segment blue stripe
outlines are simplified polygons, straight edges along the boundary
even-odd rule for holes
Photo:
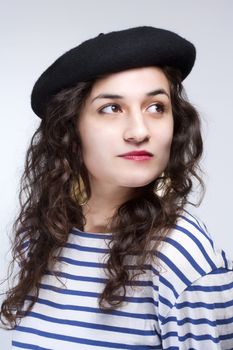
[[[226,269],[228,266],[228,264],[225,253],[222,249],[222,253],[221,251],[222,255],[225,265]]]
[[[173,293],[176,299],[179,295],[178,292],[177,292],[172,284],[161,274],[159,277],[159,279],[161,283],[162,284],[169,288]]]
[[[198,220],[197,217],[196,217],[190,213],[190,212],[185,209],[183,210],[197,223],[197,225],[201,231],[203,231],[204,234],[204,231],[202,226]],[[203,223],[202,223],[205,228],[207,234],[208,230],[205,224]]]
[[[109,315],[109,312],[107,311],[102,310],[98,308],[91,307],[87,307],[76,305],[62,304],[56,303],[46,299],[38,298],[37,301],[38,304],[46,305],[57,309],[64,310],[83,311],[91,313],[97,313],[105,314]],[[112,310],[110,315],[114,315],[123,317],[139,319],[148,320],[152,319],[153,320],[158,320],[158,317],[154,314],[134,313],[116,310]],[[32,297],[28,296],[27,295],[26,300],[32,300]]]
[[[158,318],[161,324],[161,325],[165,322],[166,318],[167,317],[162,316],[159,312]]]
[[[226,274],[228,272],[232,272],[232,270],[230,270],[224,267],[220,267],[216,269],[209,272],[208,275],[213,275]]]
[[[169,300],[164,297],[160,295],[159,296],[159,301],[163,304],[171,308],[173,307],[173,305]]]
[[[190,237],[196,244],[199,248],[209,265],[210,265],[211,269],[216,269],[217,267],[208,255],[205,249],[202,244],[192,233],[181,226],[175,225],[175,229],[177,229],[179,231],[184,233]]]
[[[160,252],[158,252],[158,257],[168,265],[176,274],[182,281],[183,283],[187,285],[187,286],[191,284],[191,282],[179,269],[167,256]]]
[[[187,317],[184,318],[180,320],[178,319],[174,316],[171,316],[167,318],[166,319],[163,323],[163,325],[164,325],[170,322],[175,322],[176,325],[182,326],[185,324],[189,323],[194,325],[207,324],[213,327],[215,327],[219,325],[225,325],[229,324],[233,322],[233,317],[226,319],[217,319],[213,321],[210,320],[206,318],[194,319]]]
[[[63,246],[69,249],[74,249],[80,251],[92,252],[99,253],[109,253],[110,250],[105,248],[100,248],[84,246],[81,246],[77,244],[71,243],[67,243]]]
[[[193,258],[182,245],[177,242],[174,239],[167,237],[163,240],[169,243],[173,246],[180,252],[181,252],[193,267],[201,276],[205,274],[206,273],[197,263]]]
[[[190,338],[193,339],[198,340],[196,341],[210,340],[215,343],[217,344],[218,343],[222,340],[233,339],[233,333],[230,334],[220,335],[218,337],[214,337],[208,334],[199,335],[195,335],[192,333],[187,333],[186,335],[182,336],[178,336],[177,332],[169,332],[163,335],[162,334],[162,339],[165,339],[170,337],[174,337],[178,338],[180,342],[183,342]]]
[[[207,238],[210,243],[213,249],[214,245],[213,241],[210,237],[203,229],[200,225],[198,221],[197,220],[198,224],[194,223],[193,221],[182,215],[180,215],[181,218],[188,222],[200,232]]]
[[[24,242],[21,246],[21,248],[22,250],[29,247],[29,244],[30,240],[28,240]],[[25,251],[26,251],[26,250],[25,249]]]
[[[197,219],[197,217],[191,214],[187,209],[183,208],[184,213],[185,212],[196,221],[196,222],[200,227],[200,224]]]
[[[40,350],[53,350],[51,349],[50,349],[38,346],[39,345],[28,344],[16,341],[12,341],[12,346],[25,349]]]
[[[60,288],[52,285],[42,284],[42,283],[38,286],[42,289],[54,291],[54,292],[67,295],[76,295],[81,296],[92,297],[96,298],[100,297],[101,293],[90,292],[74,290],[69,289],[65,288]],[[129,302],[133,303],[137,303],[141,304],[142,303],[150,303],[156,305],[154,306],[158,306],[158,302],[157,302],[151,297],[129,297],[125,296],[123,300]],[[116,296],[111,297],[115,300],[116,299],[118,299],[118,297]]]
[[[56,260],[61,261],[66,262],[66,263],[78,266],[93,267],[98,268],[102,268],[106,266],[106,264],[100,263],[96,263],[83,261],[75,260],[73,259],[60,256],[56,258],[58,259]]]
[[[187,218],[187,216],[181,215],[178,216],[180,217],[185,221],[189,223],[205,236],[211,243],[212,241],[212,240],[207,233],[200,224],[199,221],[197,221],[197,219],[192,216],[192,217],[196,222],[194,222],[194,221]]]
[[[79,266],[91,267],[98,268],[106,268],[107,266],[107,264],[101,263],[93,263],[91,262],[81,261],[74,259],[63,257],[57,257],[58,262],[59,261],[62,261],[72,265]],[[139,269],[138,266],[134,265],[124,265],[130,270],[137,270]],[[146,270],[151,270],[151,265],[147,264],[148,265],[143,265],[143,269]]]
[[[96,239],[111,239],[113,235],[111,234],[113,233],[90,233],[81,231],[78,229],[74,227],[73,227],[71,231],[72,234],[82,237]]]
[[[104,284],[109,280],[107,279],[94,277],[90,277],[75,275],[58,271],[54,271],[54,272],[50,271],[46,271],[45,275],[48,275],[55,276],[55,272],[56,274],[57,276],[72,280],[84,281],[89,282],[103,283]],[[142,286],[151,287],[156,291],[158,291],[158,286],[155,286],[152,281],[148,280],[149,281],[143,281],[137,280],[139,281],[134,281],[128,282],[125,284],[129,286],[131,285],[144,287]]]
[[[115,343],[100,341],[81,338],[70,336],[65,336],[60,334],[52,333],[47,332],[33,329],[34,328],[18,326],[16,330],[27,333],[36,334],[42,336],[46,338],[50,338],[63,341],[82,344],[90,345],[95,346],[100,346],[108,348],[127,349],[135,350],[152,349],[161,349],[161,347],[149,346],[133,345],[129,345],[121,343]]]
[[[199,231],[204,234],[205,234],[205,232],[201,226],[200,224],[195,217],[193,217],[190,213],[186,211],[187,214],[193,218],[191,219],[193,219],[197,222],[195,222],[187,217],[188,216],[185,216],[181,214],[178,216],[180,217],[184,220],[188,222]]]
[[[105,284],[108,280],[109,279],[94,277],[82,276],[70,274],[71,273],[66,273],[58,271],[46,271],[45,275],[48,275],[55,276],[55,274],[60,277],[66,278],[66,279],[79,281],[92,282],[101,283]]]
[[[231,301],[219,303],[215,302],[211,303],[197,302],[188,302],[188,301],[180,303],[177,303],[176,306],[177,309],[181,309],[185,307],[195,308],[199,308],[203,307],[207,309],[209,309],[222,308],[223,310],[228,307],[231,306],[233,306],[233,300],[229,300]]]
[[[130,334],[144,336],[154,336],[156,331],[152,330],[144,330],[146,329],[140,330],[131,328],[112,326],[101,324],[97,324],[86,322],[72,320],[62,319],[57,318],[44,315],[34,312],[28,312],[27,315],[34,318],[39,319],[53,323],[75,326],[92,329],[96,329],[100,330],[109,331],[113,332]]]
[[[191,291],[196,291],[211,292],[215,292],[228,290],[233,288],[233,282],[231,282],[231,283],[223,285],[216,286],[216,285],[209,286],[193,285],[191,286],[186,290]]]
[[[163,348],[163,350],[179,350],[179,347],[175,346],[170,346],[166,348]],[[197,350],[197,348],[195,348],[191,347],[193,348],[189,348],[186,350]],[[231,348],[225,348],[224,346],[224,350],[233,350],[231,346]],[[161,348],[160,350],[162,350]]]

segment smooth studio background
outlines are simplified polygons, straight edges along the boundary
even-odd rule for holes
[[[95,1],[63,0],[0,0],[0,22],[1,50],[0,61],[1,135],[0,142],[1,164],[0,257],[0,280],[5,276],[9,255],[9,239],[12,222],[17,213],[19,181],[23,170],[25,155],[31,136],[39,124],[39,119],[30,109],[30,95],[33,84],[42,72],[61,54],[85,40],[100,33],[141,25],[150,25],[172,30],[194,43],[197,49],[197,60],[192,72],[184,82],[185,87],[190,100],[199,110],[203,120],[203,130],[205,150],[202,164],[206,174],[205,180],[207,187],[206,195],[200,207],[192,209],[207,225],[217,244],[223,248],[229,256],[233,257],[232,211],[233,185],[233,169],[232,162],[233,140],[233,104],[232,91],[233,69],[233,43],[232,39],[233,29],[233,1],[221,0],[217,1],[211,0],[177,0],[173,1],[163,0],[120,0],[116,1],[102,0]],[[10,350],[10,332],[0,330],[0,349]]]

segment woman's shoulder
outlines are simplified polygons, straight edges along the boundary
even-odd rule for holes
[[[233,269],[233,262],[226,254],[222,248],[217,245],[214,238],[214,234],[210,233],[205,223],[200,218],[186,210],[184,210],[179,216],[174,226],[163,240],[159,254],[160,259],[170,267],[175,266],[183,271],[187,269],[188,275],[192,276],[192,270],[195,278],[197,272],[200,276],[218,268]]]
[[[233,260],[229,257],[227,255],[222,248],[217,246],[214,240],[214,236],[209,232],[205,223],[198,217],[185,210],[178,218],[176,223],[164,239],[158,251],[158,255],[160,267],[159,274],[159,292],[161,296],[169,295],[170,300],[175,299],[186,289],[191,286],[194,282],[203,277],[219,270],[233,270]]]
[[[155,278],[155,282],[158,286],[159,313],[162,320],[179,298],[185,291],[190,289],[197,283],[201,285],[212,284],[213,276],[220,274],[225,275],[226,279],[232,279],[233,273],[233,260],[227,256],[223,249],[215,244],[213,235],[208,231],[206,224],[201,219],[187,211],[183,211],[182,215],[179,216],[177,222],[164,239],[158,252],[159,263],[160,265],[159,273]]]

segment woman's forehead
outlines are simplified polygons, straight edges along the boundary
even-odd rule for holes
[[[113,94],[118,93],[123,95],[126,94],[130,94],[130,92],[137,94],[145,94],[153,90],[158,89],[163,89],[169,93],[169,82],[162,69],[158,67],[153,66],[151,67],[143,67],[130,69],[115,73],[109,74],[96,80],[92,87],[92,91],[90,97],[91,99],[95,98],[95,94]]]

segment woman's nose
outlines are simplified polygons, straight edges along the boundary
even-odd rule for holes
[[[132,140],[136,142],[140,142],[146,139],[150,139],[150,133],[144,117],[142,112],[140,111],[141,112],[136,111],[138,112],[132,112],[129,116],[126,128],[125,127],[124,138],[126,140]]]

